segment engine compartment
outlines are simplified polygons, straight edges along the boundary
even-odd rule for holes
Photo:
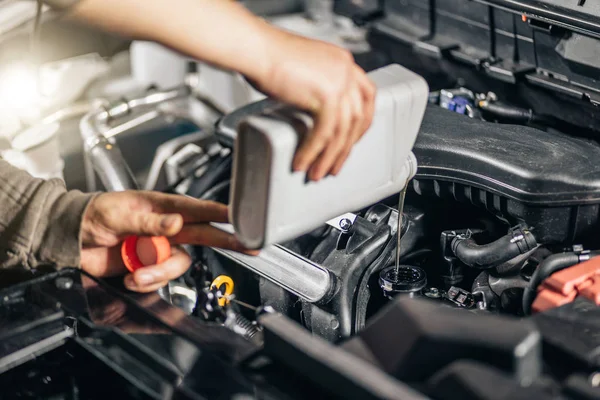
[[[521,316],[530,313],[530,304],[524,308],[522,297],[526,288],[535,293],[540,282],[531,283],[531,274],[548,255],[565,251],[575,252],[584,260],[591,249],[598,248],[598,172],[594,161],[600,149],[597,141],[558,130],[550,118],[536,115],[533,110],[499,100],[495,92],[475,93],[462,85],[433,91],[414,150],[419,167],[408,191],[404,215],[402,261],[406,278],[405,289],[384,290],[385,269],[392,265],[394,260],[397,213],[397,198],[393,197],[337,221],[344,226],[328,226],[280,246],[324,268],[336,278],[333,294],[311,302],[293,295],[263,277],[257,278],[258,289],[251,289],[255,306],[268,304],[303,324],[315,333],[333,341],[356,334],[375,313],[395,294],[428,297],[460,308]],[[232,143],[229,122],[217,125],[217,136],[221,145],[231,147]],[[209,198],[228,204],[228,184],[225,178],[218,186],[220,194],[211,193]],[[225,272],[238,267],[217,255],[206,264],[224,263]],[[413,53],[395,54],[396,59],[409,59]]]
[[[574,53],[565,61],[564,46],[571,46],[578,34],[523,13],[523,19],[502,9],[471,2],[386,2],[383,19],[372,24],[369,37],[374,59],[398,62],[426,77],[433,93],[414,150],[419,167],[407,194],[402,233],[402,282],[388,279],[395,255],[397,208],[397,196],[337,221],[341,226],[326,226],[310,234],[280,245],[327,270],[335,278],[332,293],[316,302],[305,301],[266,278],[247,273],[226,258],[205,254],[206,265],[219,265],[219,271],[243,276],[238,298],[257,307],[266,304],[302,324],[313,333],[335,343],[362,333],[371,318],[382,312],[393,298],[423,298],[476,315],[499,314],[528,318],[536,311],[533,321],[551,336],[565,328],[580,341],[586,335],[559,323],[553,310],[532,310],[532,305],[544,279],[556,272],[594,257],[598,246],[598,170],[595,161],[600,150],[594,114],[597,106],[594,76],[598,69],[570,68],[584,61],[572,59]],[[547,346],[571,352],[579,346],[563,336]],[[474,33],[481,17],[488,26],[484,40]],[[589,311],[582,296],[569,308]],[[232,142],[224,134],[218,141],[228,147]],[[226,189],[214,200],[228,202]],[[576,311],[571,317],[570,322],[586,317]],[[558,59],[547,52],[554,42]],[[581,92],[565,94],[567,87]],[[582,348],[593,349],[590,342]],[[448,43],[450,36],[458,43]]]

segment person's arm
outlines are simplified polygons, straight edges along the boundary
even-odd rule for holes
[[[313,113],[316,118],[315,129],[300,146],[294,161],[294,169],[308,172],[309,179],[317,180],[329,173],[338,174],[354,143],[358,141],[370,125],[374,109],[375,88],[362,69],[356,65],[352,56],[349,52],[333,45],[287,33],[270,25],[252,14],[237,2],[221,0],[81,0],[69,9],[70,15],[105,29],[135,38],[159,42],[194,58],[244,75],[266,94]],[[74,0],[46,0],[57,2]]]
[[[120,244],[128,235],[155,236],[167,236],[173,245],[188,244],[222,248],[253,254],[257,252],[246,251],[234,237],[212,226],[211,222],[228,222],[228,211],[226,205],[156,192],[131,191],[96,194],[85,194],[78,191],[67,191],[63,182],[57,179],[47,181],[38,179],[0,159],[0,268],[19,267],[33,269],[43,266],[81,268],[95,277],[121,275],[127,272],[121,258]],[[181,275],[189,268],[191,261],[188,254],[175,246],[172,250],[171,257],[163,263],[142,268],[125,277],[125,285],[130,289],[142,292],[154,291]]]
[[[270,33],[273,29],[261,19],[256,17],[236,2],[220,0],[81,0],[70,11],[70,15],[106,30],[137,39],[156,41],[195,58],[222,68],[239,72],[256,81],[263,81],[270,74],[272,57],[269,55]]]
[[[0,159],[0,267],[24,266],[26,268],[36,268],[43,265],[52,265],[58,267],[78,267],[80,263],[80,227],[84,210],[94,195],[73,191],[67,192],[63,183],[59,180],[45,180],[33,178],[27,173],[12,166]]]

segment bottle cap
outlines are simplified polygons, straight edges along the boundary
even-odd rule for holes
[[[171,254],[171,247],[167,238],[163,236],[148,237],[130,236],[122,243],[121,252],[122,259],[127,269],[132,273],[139,268],[149,265],[159,264],[167,260]]]

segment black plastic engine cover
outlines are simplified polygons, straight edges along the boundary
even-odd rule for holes
[[[538,241],[545,243],[561,242],[575,240],[595,228],[598,221],[600,198],[600,145],[595,142],[556,133],[547,132],[523,126],[498,124],[467,118],[436,106],[430,106],[426,111],[421,130],[413,151],[417,157],[419,168],[412,186],[417,193],[470,202],[483,207],[508,219],[523,222],[535,228],[535,234]]]
[[[464,359],[474,360],[495,366],[510,374],[514,380],[526,385],[537,380],[541,371],[541,337],[534,324],[529,321],[490,315],[478,314],[450,308],[434,301],[399,297],[382,309],[357,336],[345,342],[342,346],[360,357],[379,366],[385,371],[403,381],[418,382],[428,379],[434,374],[457,360]]]
[[[446,367],[430,379],[431,397],[437,400],[525,400],[531,399],[544,400],[558,400],[560,397],[537,386],[521,386],[513,379],[502,371],[488,365],[468,360],[459,360]]]

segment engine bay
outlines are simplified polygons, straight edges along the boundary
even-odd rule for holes
[[[137,385],[136,390],[124,389],[131,398],[427,398],[441,399],[600,398],[598,372],[600,281],[600,155],[598,107],[600,103],[599,61],[590,57],[600,49],[600,9],[589,1],[408,1],[336,2],[335,10],[346,25],[338,28],[354,47],[361,36],[369,50],[355,52],[356,61],[369,71],[397,62],[426,79],[430,89],[427,108],[413,150],[418,167],[407,188],[401,211],[401,192],[361,210],[350,210],[310,233],[263,249],[257,258],[211,248],[186,246],[194,262],[186,274],[152,297],[117,294],[114,282],[100,282],[74,271],[16,279],[33,283],[3,286],[5,320],[19,321],[13,309],[23,303],[39,305],[39,317],[68,356],[56,354],[58,346],[17,362],[0,362],[3,381],[36,382],[28,395],[15,391],[11,398],[103,398],[108,394],[88,390],[93,381],[76,371],[78,360],[96,360],[110,354],[111,373]],[[68,186],[85,186],[85,190],[121,190],[123,181],[148,189],[230,204],[236,121],[233,111],[263,98],[237,78],[203,66],[195,66],[180,86],[141,91],[86,114],[80,126],[104,131],[104,142],[90,144],[82,131],[85,151],[77,155],[86,179],[64,170]],[[170,348],[195,354],[192,362],[179,355],[147,355],[145,350],[162,348],[158,337],[142,338],[145,329],[136,324],[131,340],[117,332],[135,320],[170,331]],[[38,383],[55,365],[67,365],[86,395],[63,394],[76,386],[59,377],[60,384]],[[69,279],[90,309],[78,310],[79,301],[60,290],[59,279]],[[214,82],[226,82],[212,99],[205,93],[206,81]],[[222,348],[231,353],[203,355],[204,346]],[[202,375],[218,376],[222,383],[207,386]],[[231,101],[228,90],[245,92],[244,99]],[[65,319],[76,321],[65,336],[61,327]],[[186,378],[178,385],[171,362]],[[93,296],[104,311],[93,316]],[[26,372],[33,361],[45,372]],[[256,354],[271,358],[262,368]],[[272,19],[285,25],[287,12]],[[57,397],[47,397],[51,386]]]

